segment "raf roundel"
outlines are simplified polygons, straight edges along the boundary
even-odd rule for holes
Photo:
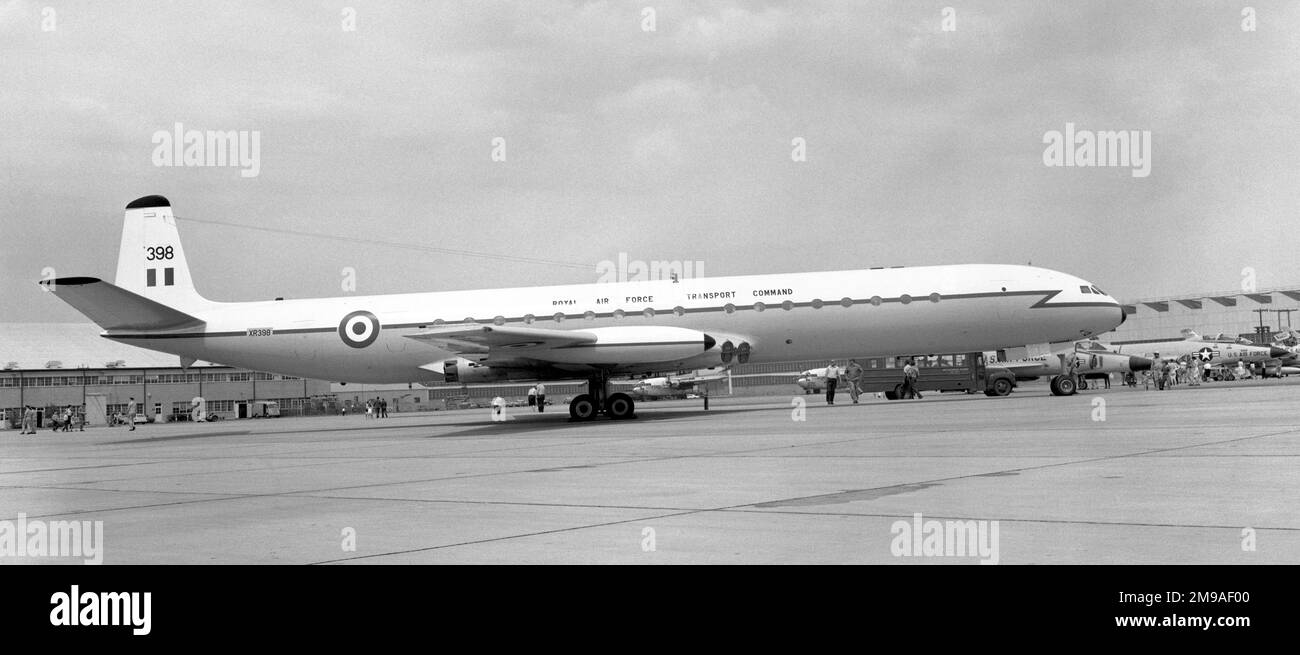
[[[364,348],[370,345],[378,338],[380,329],[379,321],[372,313],[365,311],[356,311],[347,315],[339,324],[338,333],[343,342],[349,346],[356,348]]]

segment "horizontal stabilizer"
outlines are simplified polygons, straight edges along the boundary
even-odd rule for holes
[[[43,286],[106,330],[171,331],[202,327],[205,321],[96,278],[86,277],[71,277],[39,282]]]

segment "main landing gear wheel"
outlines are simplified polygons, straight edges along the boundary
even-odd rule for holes
[[[1053,395],[1062,396],[1074,395],[1077,392],[1075,380],[1070,376],[1066,375],[1059,375],[1051,377],[1049,387]]]
[[[569,410],[571,418],[575,420],[590,420],[596,415],[597,409],[595,401],[593,397],[587,394],[581,394],[574,398],[570,403]]]
[[[626,394],[622,393],[611,394],[607,399],[605,411],[611,419],[625,419],[633,417],[634,413],[635,404],[632,398]]]
[[[1080,390],[1084,390],[1088,389],[1088,384],[1086,379],[1079,379],[1077,387]]]

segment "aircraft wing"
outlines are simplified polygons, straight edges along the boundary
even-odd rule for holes
[[[489,366],[510,366],[524,360],[535,363],[593,366],[610,369],[620,366],[665,363],[679,364],[699,360],[718,343],[713,337],[697,330],[662,326],[637,326],[605,327],[573,330],[469,324],[434,327],[406,336]]]
[[[407,337],[415,340],[427,343],[448,351],[464,355],[487,354],[493,351],[533,351],[597,343],[596,334],[579,330],[564,330],[540,328],[508,327],[477,325],[452,325],[431,328]]]

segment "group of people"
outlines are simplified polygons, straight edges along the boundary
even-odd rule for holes
[[[50,414],[49,416],[51,431],[71,432],[74,426],[80,431],[84,431],[85,417],[82,409],[69,405]],[[21,419],[21,430],[19,434],[36,434],[39,410],[34,406],[28,405],[23,408]]]
[[[388,404],[386,400],[378,397],[367,400],[365,405],[366,409],[366,418],[388,418]]]
[[[849,359],[846,367],[840,367],[837,361],[831,361],[826,368],[826,401],[828,405],[833,405],[838,385],[841,379],[847,382],[849,394],[854,404],[858,404],[861,392],[859,385],[863,375],[863,368],[853,359]],[[899,399],[919,399],[923,397],[916,386],[920,376],[920,369],[916,365],[914,359],[909,358],[902,370],[903,378]]]
[[[1152,367],[1148,373],[1150,382],[1154,382],[1157,390],[1165,390],[1181,384],[1187,384],[1191,386],[1199,386],[1207,374],[1207,368],[1202,360],[1196,356],[1185,357],[1180,360],[1174,359],[1162,359],[1159,353],[1155,353],[1152,358]]]
[[[531,407],[536,407],[538,412],[543,412],[545,405],[545,392],[546,394],[545,384],[539,384],[529,389],[528,396],[528,405]]]

